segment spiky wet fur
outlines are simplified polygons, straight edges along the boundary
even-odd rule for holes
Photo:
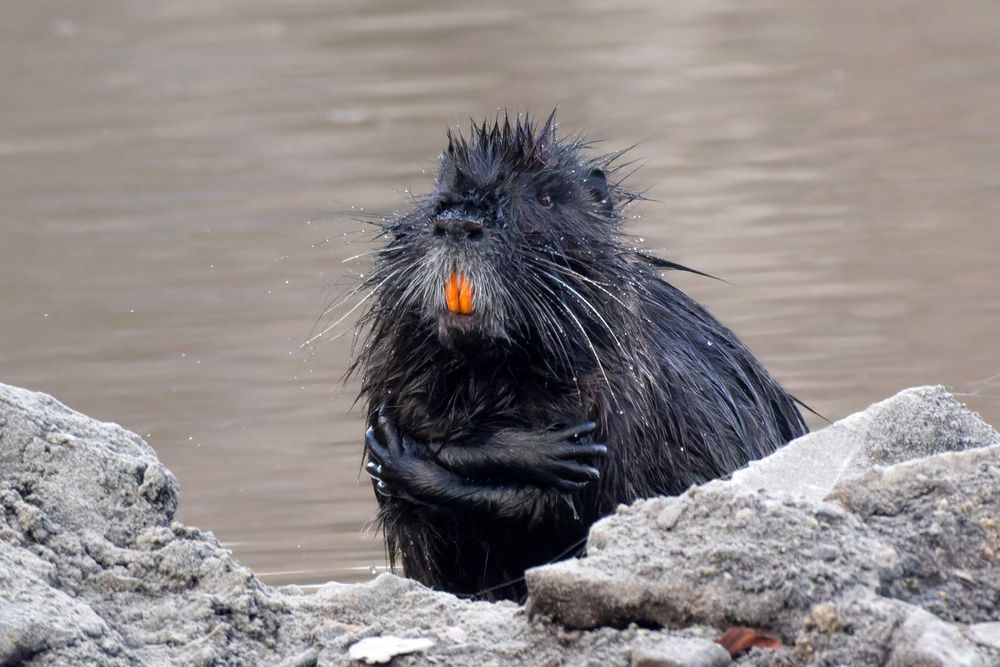
[[[456,513],[379,496],[379,515],[391,560],[401,557],[404,573],[436,588],[494,599],[523,597],[523,569],[579,552],[591,523],[623,503],[650,496],[681,493],[691,485],[723,476],[768,453],[807,430],[792,398],[781,389],[744,344],[697,303],[661,278],[660,271],[621,234],[622,210],[636,198],[616,179],[615,155],[588,157],[580,137],[557,140],[552,117],[537,130],[530,119],[500,119],[473,126],[468,138],[450,133],[435,189],[408,211],[381,223],[386,242],[366,283],[370,305],[358,324],[364,341],[351,369],[362,376],[362,395],[370,412],[384,404],[403,434],[429,447],[468,446],[503,428],[540,429],[592,420],[599,425],[593,439],[609,447],[599,479],[519,523]],[[446,248],[430,232],[434,217],[454,208],[484,215],[488,244]],[[461,319],[446,312],[443,285],[457,265],[475,286],[476,320]],[[556,200],[551,209],[538,205],[543,191]]]

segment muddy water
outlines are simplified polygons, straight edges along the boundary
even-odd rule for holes
[[[585,129],[612,149],[638,142],[642,168],[632,180],[654,200],[635,209],[631,228],[652,250],[727,279],[732,286],[685,275],[675,279],[740,333],[791,391],[835,419],[907,385],[945,382],[995,422],[1000,420],[1000,261],[1000,5],[990,2],[796,2],[654,1],[543,3],[439,3],[206,0],[151,3],[12,0],[4,4],[0,38],[0,380],[50,392],[76,408],[144,434],[183,485],[182,519],[215,533],[270,582],[357,580],[384,561],[380,543],[362,528],[374,509],[369,484],[359,477],[362,418],[351,406],[357,386],[340,384],[350,353],[350,317],[316,348],[302,348],[325,307],[366,269],[364,261],[341,262],[367,248],[357,212],[405,207],[408,189],[425,191],[446,126],[505,107],[544,111],[559,103],[564,131]]]

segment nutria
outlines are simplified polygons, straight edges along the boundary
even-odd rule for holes
[[[558,139],[553,115],[538,128],[528,117],[475,123],[468,137],[450,131],[434,190],[408,211],[377,222],[386,241],[365,284],[370,304],[359,324],[363,345],[350,370],[362,376],[362,395],[371,417],[365,445],[391,563],[401,558],[404,574],[434,588],[487,599],[524,598],[524,569],[580,553],[590,525],[622,503],[657,495],[682,493],[689,486],[722,477],[771,452],[807,430],[793,398],[774,381],[745,345],[696,302],[660,277],[664,270],[686,268],[644,253],[622,234],[623,209],[639,197],[615,178],[617,154],[589,157],[582,138]]]

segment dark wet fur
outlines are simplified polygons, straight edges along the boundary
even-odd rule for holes
[[[590,525],[622,503],[656,495],[680,493],[692,485],[729,474],[807,431],[793,399],[773,380],[747,347],[702,307],[658,275],[665,267],[639,250],[620,232],[623,208],[637,198],[616,181],[615,155],[588,158],[580,138],[557,139],[551,117],[538,131],[527,118],[513,123],[504,118],[473,127],[469,138],[449,134],[436,188],[411,210],[381,223],[387,241],[365,286],[374,292],[359,325],[364,341],[350,372],[363,376],[362,394],[372,415],[383,404],[398,428],[431,458],[446,447],[473,447],[505,429],[544,430],[591,420],[598,424],[592,440],[607,444],[608,455],[596,463],[601,476],[573,494],[546,489],[518,520],[410,503],[400,498],[379,496],[379,514],[391,560],[400,556],[405,574],[435,588],[492,599],[524,597],[523,569],[579,552]],[[445,313],[443,283],[455,262],[471,277],[476,289],[476,320],[467,322]],[[485,242],[443,247],[431,229],[435,216],[475,217],[483,222]],[[548,193],[552,207],[544,207],[538,198]]]

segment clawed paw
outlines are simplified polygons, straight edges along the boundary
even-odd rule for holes
[[[383,407],[379,409],[365,435],[366,446],[369,460],[365,466],[366,473],[372,478],[375,491],[381,496],[399,498],[416,503],[426,504],[442,494],[442,486],[449,474],[430,458],[420,452],[420,448],[405,436],[401,435]]]
[[[575,491],[581,489],[590,482],[600,478],[600,470],[593,464],[607,456],[607,447],[603,444],[586,441],[585,438],[593,434],[597,427],[596,422],[585,422],[577,425],[546,433],[548,442],[540,443],[538,454],[539,458],[536,464],[538,476],[549,485],[563,491]]]
[[[375,491],[382,496],[391,497],[409,497],[400,483],[402,479],[397,473],[405,463],[408,453],[394,425],[385,413],[384,408],[380,408],[372,423],[364,434],[369,460],[365,467],[366,473],[372,478]]]
[[[438,449],[436,457],[430,453],[430,448],[418,446],[398,432],[384,407],[375,412],[365,437],[369,459],[364,470],[372,478],[375,491],[381,496],[401,498],[412,502],[439,503],[444,498],[466,493],[469,485],[483,485],[493,488],[517,488],[522,485],[553,489],[563,493],[577,492],[601,477],[599,464],[607,455],[607,446],[590,441],[598,426],[592,421],[545,430],[528,431],[520,430],[501,431],[482,444]]]

